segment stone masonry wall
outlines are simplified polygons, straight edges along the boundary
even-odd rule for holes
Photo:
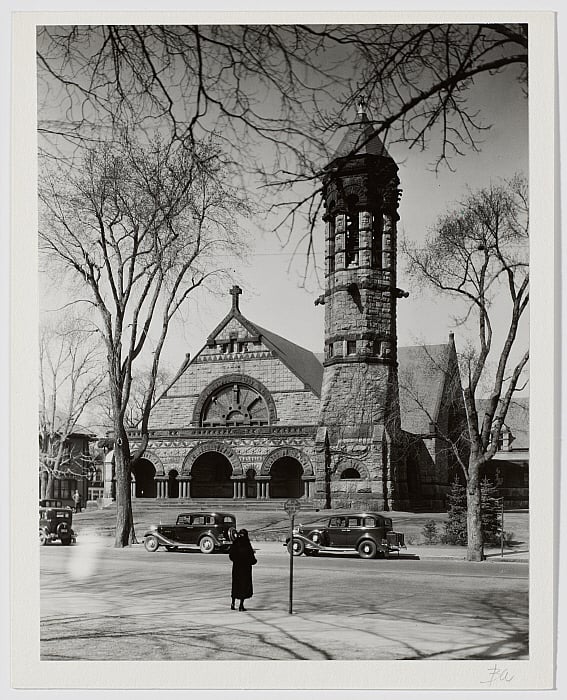
[[[214,380],[226,375],[237,373],[247,375],[261,382],[271,393],[276,406],[278,423],[294,425],[316,424],[319,410],[319,398],[308,388],[278,359],[267,352],[263,358],[252,358],[253,353],[235,353],[231,358],[218,361],[199,362],[195,361],[189,366],[183,375],[169,391],[167,396],[161,399],[152,411],[151,428],[175,428],[190,427],[194,406],[202,391]]]

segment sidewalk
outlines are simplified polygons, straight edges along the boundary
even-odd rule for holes
[[[425,546],[427,545],[415,546],[412,545],[400,551],[400,559],[441,559],[466,560],[466,547],[452,546]],[[526,549],[505,548],[503,558],[499,548],[490,548],[485,551],[486,560],[499,562],[503,561],[514,562],[529,562],[529,551]],[[270,541],[253,541],[253,545],[256,550],[271,553],[286,552],[282,542]],[[397,558],[397,554],[395,552],[389,557],[394,560]]]

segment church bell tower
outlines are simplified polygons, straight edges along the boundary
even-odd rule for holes
[[[349,125],[334,157],[325,169],[323,178],[324,218],[326,225],[325,256],[325,293],[321,299],[325,310],[325,347],[324,370],[317,442],[320,453],[325,455],[326,507],[341,507],[342,501],[384,509],[400,506],[405,499],[397,480],[397,464],[401,431],[398,395],[396,313],[398,297],[408,295],[396,287],[396,239],[400,191],[397,166],[360,107],[354,124]],[[347,498],[345,494],[346,484],[350,490]]]

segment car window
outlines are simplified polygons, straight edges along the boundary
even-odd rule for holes
[[[364,520],[364,526],[367,527],[375,527],[377,526],[376,519],[373,517],[365,517]]]
[[[348,517],[348,522],[347,527],[357,527],[359,524],[359,519],[355,517],[350,517],[349,519]]]
[[[197,516],[193,516],[192,521],[192,525],[204,525],[205,523],[205,516],[203,515],[199,515]]]
[[[177,519],[177,523],[181,525],[190,525],[190,516],[180,515]]]
[[[334,517],[330,519],[329,523],[329,527],[333,528],[344,527],[345,527],[346,523],[346,518],[338,517]]]
[[[214,525],[215,523],[215,518],[213,515],[209,515],[205,517],[205,524],[210,525]]]
[[[234,519],[233,518],[229,516],[226,516],[223,518],[223,522],[229,524],[230,522],[230,524],[234,523]]]

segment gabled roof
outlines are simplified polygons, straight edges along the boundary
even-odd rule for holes
[[[511,433],[513,437],[510,447],[512,451],[517,450],[525,450],[529,449],[529,397],[517,397],[512,399],[509,406],[504,423]],[[481,399],[476,402],[479,415],[487,404],[488,399]]]
[[[342,139],[332,159],[344,158],[349,156],[368,155],[381,156],[391,158],[379,136],[375,133],[375,129],[369,120],[365,112],[359,113],[357,121],[348,125],[347,130]]]
[[[239,309],[238,301],[236,299],[231,310],[208,337],[208,342],[212,342],[234,318],[253,336],[259,336],[268,348],[273,351],[284,364],[307,386],[320,398],[323,370],[322,364],[313,352],[294,343],[272,332],[257,325],[242,315]]]
[[[278,356],[287,367],[302,380],[305,385],[309,386],[316,395],[320,398],[323,374],[323,367],[316,354],[278,335],[259,326],[255,326],[264,341]]]
[[[450,369],[450,357],[454,346],[451,341],[445,344],[398,347],[398,361],[399,365],[398,374],[400,408],[402,427],[405,431],[415,434],[428,434],[430,430],[430,423],[437,420],[441,404],[444,389]]]

